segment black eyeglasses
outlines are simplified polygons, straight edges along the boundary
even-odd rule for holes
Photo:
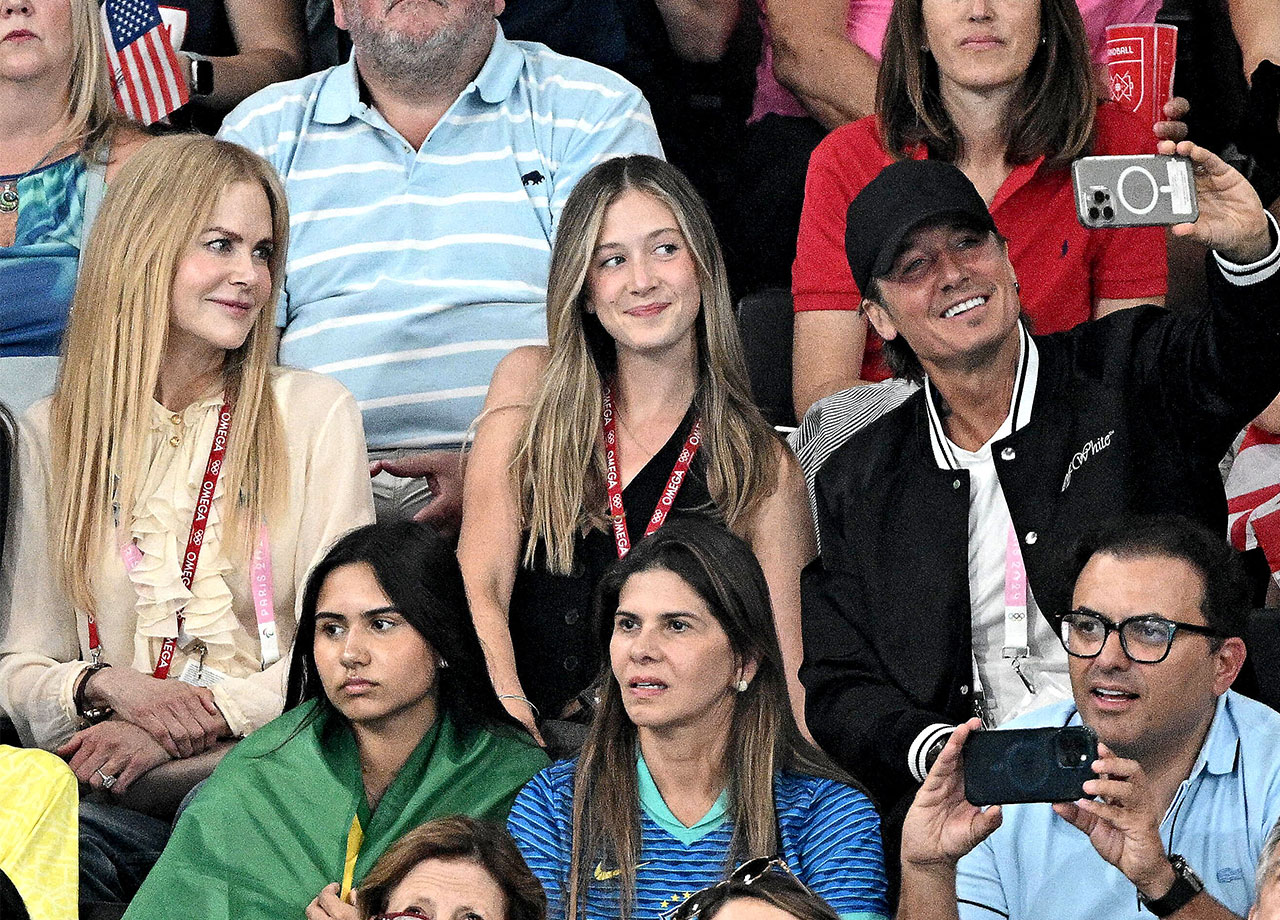
[[[1077,658],[1094,658],[1100,654],[1110,633],[1114,631],[1118,633],[1123,651],[1133,662],[1149,664],[1159,663],[1168,656],[1174,637],[1181,631],[1222,639],[1221,634],[1209,627],[1171,620],[1154,614],[1134,616],[1117,623],[1088,608],[1079,608],[1059,616],[1059,638],[1067,653]]]
[[[705,908],[716,902],[718,895],[722,889],[732,885],[740,885],[749,886],[766,873],[773,870],[781,871],[792,878],[798,884],[808,890],[795,876],[785,861],[779,856],[772,857],[756,857],[741,864],[724,880],[695,892],[674,908],[660,915],[660,920],[692,920],[700,915]]]

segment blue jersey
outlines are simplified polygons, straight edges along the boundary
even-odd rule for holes
[[[835,781],[782,771],[774,777],[774,797],[781,837],[780,853],[800,881],[826,900],[846,920],[883,920],[888,913],[879,817],[866,795]],[[638,765],[641,805],[641,845],[633,920],[656,920],[680,904],[689,894],[722,880],[745,855],[730,854],[733,828],[728,816],[727,792],[693,827],[686,827],[670,813],[641,758]],[[507,824],[529,865],[546,890],[551,920],[565,917],[571,848],[571,815],[575,761],[562,761],[542,771],[518,794]],[[585,916],[613,920],[620,915],[620,880],[607,859],[593,863]]]

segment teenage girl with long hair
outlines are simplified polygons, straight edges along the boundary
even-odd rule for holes
[[[650,156],[609,159],[591,170],[568,197],[557,232],[547,290],[548,346],[518,349],[503,360],[493,377],[467,469],[459,558],[494,685],[510,712],[536,733],[535,718],[572,716],[600,665],[589,627],[592,590],[606,568],[671,516],[708,514],[744,537],[756,552],[769,583],[795,712],[802,720],[798,574],[815,552],[802,475],[795,460],[752,403],[721,252],[704,204],[679,170]]]

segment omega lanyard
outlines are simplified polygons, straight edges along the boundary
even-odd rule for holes
[[[181,565],[181,579],[185,588],[190,592],[199,558],[216,485],[221,472],[226,452],[233,407],[225,401],[219,411],[218,421],[194,511],[192,523]],[[263,523],[252,559],[251,588],[261,643],[263,668],[279,659],[278,641],[275,630],[267,527]],[[165,637],[153,674],[158,680],[168,677],[177,643],[177,637]],[[131,571],[141,562],[142,554],[134,542],[121,543],[120,552],[126,570]],[[96,662],[101,658],[101,644],[95,618],[90,612],[87,616],[91,657]],[[181,610],[176,613],[178,635],[182,636],[184,619]]]
[[[631,548],[624,509],[619,469],[616,418],[610,385],[605,385],[603,393],[602,421],[605,445],[608,502],[618,559],[624,558]],[[693,425],[642,537],[648,537],[662,526],[671,509],[701,443],[699,419]]]

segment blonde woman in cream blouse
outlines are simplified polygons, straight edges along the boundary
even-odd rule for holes
[[[330,378],[274,366],[273,310],[283,279],[288,223],[284,194],[269,164],[237,146],[196,135],[152,140],[122,169],[106,197],[86,253],[57,390],[51,400],[33,406],[21,423],[17,522],[0,592],[0,702],[26,743],[55,750],[67,759],[82,783],[121,795],[135,779],[162,764],[207,752],[260,726],[280,714],[298,590],[306,573],[338,536],[374,519],[360,415],[350,393]],[[184,582],[184,561],[198,548],[194,570]]]

